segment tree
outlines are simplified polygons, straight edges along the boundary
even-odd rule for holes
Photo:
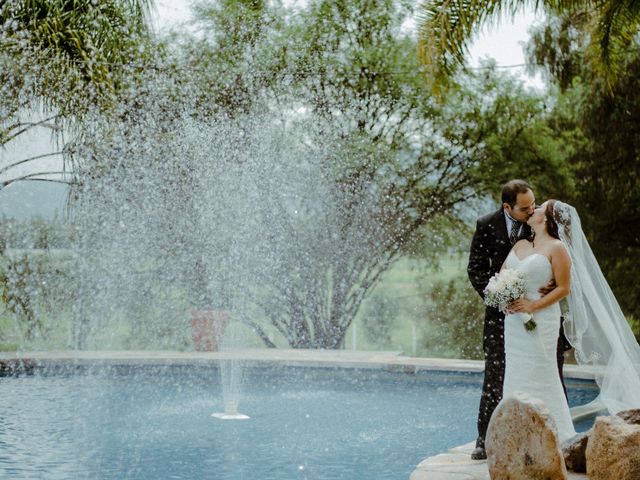
[[[120,114],[88,123],[84,145],[86,183],[79,189],[78,216],[82,218],[81,241],[86,246],[83,288],[90,290],[82,296],[106,319],[107,307],[141,303],[131,292],[145,292],[145,306],[177,310],[172,295],[182,295],[198,276],[211,297],[229,295],[231,316],[252,328],[268,347],[283,342],[294,348],[339,348],[365,297],[395,260],[414,246],[428,228],[446,224],[445,217],[456,217],[471,198],[507,172],[503,166],[515,158],[536,159],[546,172],[559,169],[553,149],[540,141],[540,131],[546,135],[543,100],[489,67],[480,74],[461,75],[448,93],[445,107],[434,102],[416,70],[415,43],[401,27],[410,10],[403,5],[360,0],[312,3],[293,16],[284,11],[278,21],[258,2],[237,3],[226,18],[217,8],[209,18],[204,14],[196,50],[190,47],[190,36],[179,43],[184,49],[169,49],[161,70],[140,74],[115,109]],[[141,332],[165,331],[171,316],[167,312],[162,319],[135,322]],[[247,25],[248,33],[228,25]]]
[[[70,129],[75,121],[92,108],[104,108],[113,102],[113,96],[122,83],[126,64],[140,57],[140,48],[147,31],[146,21],[151,0],[111,0],[98,2],[73,0],[19,0],[0,4],[0,23],[4,25],[0,37],[0,145],[4,146],[35,129],[47,129],[58,141],[58,150],[33,157],[16,159],[0,168],[0,174],[9,175],[2,186],[18,180],[32,180],[66,182],[65,174],[73,170],[73,160],[64,144],[63,134]],[[62,171],[41,171],[13,175],[9,174],[14,168],[63,154],[66,165]]]
[[[536,165],[527,169],[540,178],[561,168],[543,120],[543,101],[490,70],[479,75],[463,77],[449,95],[445,109],[436,106],[420,78],[406,73],[415,71],[416,61],[411,52],[412,40],[400,30],[408,10],[394,2],[317,2],[294,24],[284,54],[290,68],[282,73],[292,79],[278,98],[287,100],[310,113],[298,116],[298,122],[313,130],[306,135],[307,143],[340,146],[329,151],[319,178],[331,180],[323,210],[314,210],[312,201],[305,207],[321,220],[318,224],[279,216],[284,239],[299,238],[299,242],[282,241],[284,260],[278,275],[264,282],[272,300],[261,307],[292,347],[338,348],[365,297],[383,273],[427,227],[444,215],[452,215],[455,209],[502,175],[515,157],[524,165],[533,157]],[[565,177],[561,173],[552,179],[560,189]]]
[[[278,49],[284,21],[284,11],[262,0],[221,0],[213,2],[201,0],[193,5],[193,25],[199,31],[199,36],[173,37],[181,43],[184,67],[191,74],[199,75],[199,81],[193,84],[198,111],[204,116],[217,116],[222,113],[229,118],[250,113],[256,113],[268,87],[277,81],[279,72],[283,67]]]
[[[576,207],[580,215],[583,227],[600,265],[625,313],[637,318],[640,313],[640,297],[631,279],[635,277],[635,260],[640,253],[640,195],[636,186],[640,171],[640,144],[638,140],[640,129],[640,56],[637,50],[629,51],[624,58],[624,69],[611,85],[611,95],[603,93],[597,82],[597,74],[590,65],[579,61],[588,53],[585,43],[579,40],[589,32],[581,22],[572,22],[563,17],[551,19],[534,34],[529,49],[532,61],[542,68],[559,89],[547,122],[563,146],[562,154],[566,159],[575,187],[561,196]]]
[[[464,58],[470,39],[486,24],[506,13],[512,15],[525,8],[528,2],[521,0],[475,0],[467,1],[427,0],[422,3],[419,22],[420,36],[420,56],[436,87],[443,86],[456,68],[464,64]],[[602,78],[607,87],[611,86],[617,75],[624,71],[624,54],[633,43],[640,26],[640,3],[632,1],[606,0],[558,1],[545,0],[533,3],[535,10],[543,10],[553,15],[561,13],[576,12],[589,13],[590,20],[589,31],[591,37],[587,57],[590,61],[592,69]]]

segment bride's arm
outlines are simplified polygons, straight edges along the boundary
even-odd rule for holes
[[[532,313],[545,308],[565,298],[570,292],[570,282],[571,260],[567,251],[563,244],[559,242],[553,247],[551,254],[551,259],[550,259],[554,277],[556,282],[556,287],[546,295],[537,300],[519,299],[509,306],[511,311]]]

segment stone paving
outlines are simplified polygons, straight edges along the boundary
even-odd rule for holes
[[[471,460],[470,455],[476,443],[472,442],[467,444],[454,448],[445,453],[428,458],[421,462],[411,475],[409,480],[489,480],[490,478],[486,460],[480,461]],[[587,480],[587,475],[569,472],[568,476],[568,480]]]
[[[66,365],[87,363],[124,364],[172,364],[215,363],[220,360],[229,359],[241,359],[251,364],[276,364],[294,366],[355,368],[375,368],[412,373],[426,370],[480,372],[484,369],[484,361],[412,357],[404,356],[400,352],[380,351],[320,350],[288,349],[237,349],[218,352],[135,351],[63,351],[41,352],[0,352],[0,367],[26,361],[36,365]],[[470,459],[470,454],[474,446],[473,442],[423,460],[411,475],[409,480],[489,480],[487,461],[474,461]],[[594,373],[588,369],[574,365],[565,365],[565,378],[594,379]],[[588,478],[584,475],[570,473],[569,480],[583,480]],[[583,415],[592,413],[593,407],[575,414]]]

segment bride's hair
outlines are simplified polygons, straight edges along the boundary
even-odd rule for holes
[[[556,239],[561,240],[559,232],[559,227],[555,217],[554,219],[554,208],[557,201],[553,199],[549,199],[547,203],[545,210],[546,226],[547,233],[552,237]]]
[[[547,207],[545,212],[547,220],[548,231],[549,231],[550,220],[555,227],[555,231],[559,236],[551,235],[570,245],[572,240],[571,231],[571,221],[570,206],[560,201],[554,200],[553,199],[548,201]]]

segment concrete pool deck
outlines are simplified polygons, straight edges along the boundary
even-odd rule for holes
[[[381,369],[407,373],[423,371],[483,372],[484,361],[473,360],[409,357],[400,352],[377,351],[279,349],[238,349],[219,352],[136,351],[57,351],[35,352],[0,352],[0,367],[10,366],[15,363],[28,362],[35,365],[52,365],[57,366],[91,364],[128,365],[132,364],[157,365],[206,364],[228,359],[240,359],[254,365],[269,364],[292,366]],[[487,461],[472,461],[469,456],[475,444],[471,443],[453,448],[447,452],[426,459],[419,464],[411,475],[409,480],[489,480]],[[564,365],[565,378],[592,380],[595,372],[576,365]],[[596,406],[573,412],[575,417],[593,414],[598,410]],[[570,473],[569,480],[585,480],[585,475]]]
[[[484,368],[484,361],[440,358],[430,358],[405,356],[400,352],[384,351],[320,350],[294,349],[236,349],[219,352],[139,351],[60,351],[0,352],[0,362],[9,362],[29,359],[37,364],[95,363],[126,364],[176,364],[205,363],[228,359],[242,359],[252,364],[271,363],[290,366],[336,367],[349,368],[378,368],[409,373],[430,370],[441,371],[482,372]],[[593,371],[576,365],[565,365],[564,371],[567,378],[592,380],[594,376]]]
[[[359,368],[398,370],[409,373],[425,370],[460,371],[481,372],[484,366],[483,361],[409,357],[403,355],[399,352],[383,351],[321,350],[289,349],[234,349],[218,352],[141,351],[54,351],[32,352],[0,352],[0,361],[30,360],[38,364],[92,363],[127,364],[181,364],[214,362],[227,359],[240,359],[251,364],[274,364],[292,366]]]
[[[470,455],[475,446],[475,441],[470,443],[454,448],[445,453],[430,457],[421,462],[410,476],[410,480],[490,480],[488,469],[487,460],[475,461],[470,458]],[[588,480],[586,475],[572,472],[568,472],[568,480]]]

